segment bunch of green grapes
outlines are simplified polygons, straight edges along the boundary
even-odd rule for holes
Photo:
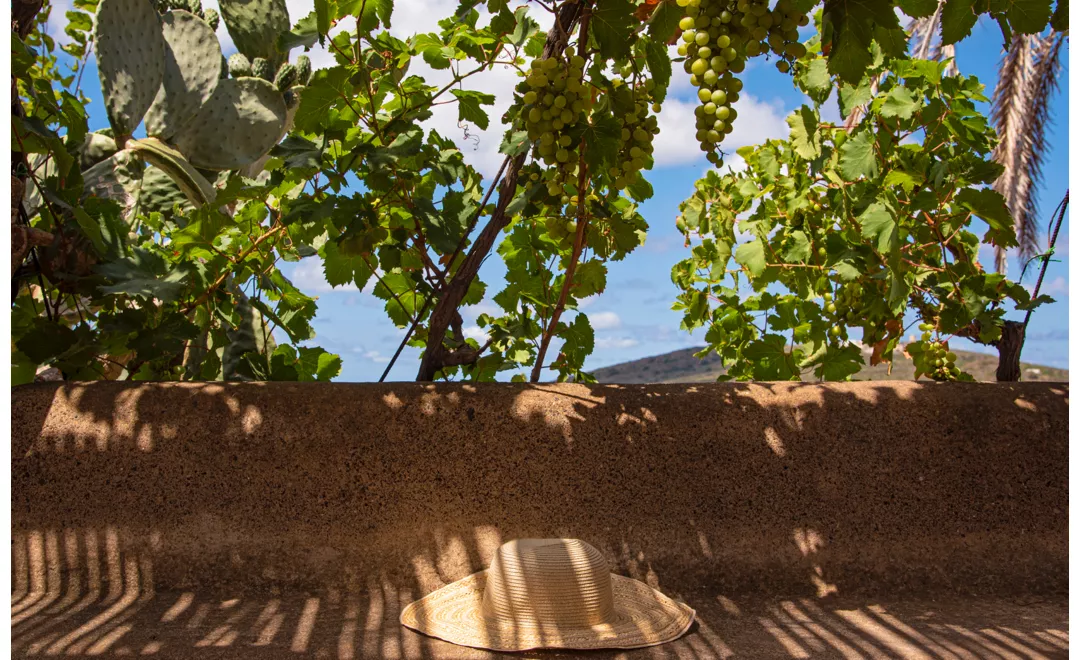
[[[659,133],[658,120],[654,113],[659,112],[661,106],[653,101],[652,94],[655,84],[651,79],[632,87],[624,84],[621,78],[615,78],[614,107],[634,109],[617,118],[620,128],[620,144],[616,164],[610,168],[609,173],[613,179],[615,188],[621,190],[630,184],[640,170],[652,168],[653,137]]]
[[[568,47],[562,55],[532,60],[527,78],[516,88],[520,91],[521,112],[529,138],[534,144],[536,157],[550,167],[544,174],[550,195],[563,195],[562,186],[573,180],[578,163],[577,145],[571,135],[574,128],[584,116],[586,91],[583,80],[586,60]],[[534,174],[534,181],[540,176]]]
[[[913,361],[919,370],[926,373],[930,378],[940,381],[955,380],[961,376],[961,371],[955,364],[957,358],[956,354],[950,351],[946,343],[932,340],[932,332],[935,325],[928,323],[921,323],[918,328],[923,331],[921,340],[922,350],[912,353]]]
[[[798,40],[798,27],[809,23],[808,15],[795,11],[789,0],[779,0],[773,9],[769,10],[769,0],[677,0],[678,6],[685,7],[687,15],[680,21],[683,42],[678,49],[679,54],[685,57],[684,70],[691,75],[691,83],[699,88],[698,95],[701,104],[695,109],[697,137],[710,162],[720,164],[722,160],[717,147],[732,130],[732,123],[738,114],[731,106],[737,101],[743,84],[735,75],[744,71],[746,59],[771,52],[778,56],[777,68],[784,73],[790,70],[791,62],[805,54],[805,48]]]

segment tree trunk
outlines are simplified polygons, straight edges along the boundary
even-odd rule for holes
[[[999,361],[996,376],[998,382],[1014,382],[1019,381],[1021,376],[1020,357],[1025,338],[1024,323],[1013,321],[1005,321],[1000,339],[995,343],[999,353]]]

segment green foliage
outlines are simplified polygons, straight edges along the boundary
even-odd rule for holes
[[[846,84],[857,85],[873,61],[875,47],[890,57],[903,57],[908,39],[894,9],[899,8],[910,17],[928,17],[938,9],[937,0],[826,0],[822,13],[822,50],[828,57],[828,70]],[[1010,33],[1041,33],[1051,20],[1052,0],[949,0],[942,5],[941,36],[943,45],[953,44],[968,36],[980,17],[987,14],[1001,26],[1005,44],[1010,43]],[[1067,0],[1057,0],[1056,10],[1053,15],[1054,25],[1067,26]]]
[[[937,364],[941,336],[960,333],[990,342],[997,334],[1005,300],[1034,308],[1023,288],[977,268],[973,215],[987,223],[982,239],[1003,247],[1014,242],[1008,211],[986,184],[995,178],[989,129],[973,103],[986,101],[974,80],[942,78],[938,64],[899,60],[904,43],[893,5],[920,17],[937,7],[931,0],[829,0],[820,14],[821,38],[798,44],[797,27],[814,3],[804,0],[734,4],[738,27],[724,27],[722,2],[691,0],[590,2],[567,31],[549,34],[520,8],[499,0],[463,3],[433,31],[401,40],[386,31],[395,15],[392,0],[316,0],[314,10],[292,26],[283,0],[221,0],[221,17],[240,52],[224,63],[214,32],[218,16],[194,0],[77,0],[67,15],[69,70],[58,69],[53,40],[39,29],[11,46],[12,72],[25,116],[12,118],[13,142],[30,167],[25,206],[30,224],[57,236],[40,254],[43,287],[24,277],[12,309],[13,379],[26,383],[41,366],[56,366],[68,379],[327,380],[340,373],[341,358],[309,345],[317,301],[297,289],[279,270],[281,260],[319,259],[331,286],[369,286],[413,346],[443,349],[437,377],[485,380],[540,364],[564,380],[590,381],[584,365],[596,342],[581,301],[606,289],[608,261],[623,259],[644,242],[647,225],[637,207],[654,193],[648,181],[660,110],[673,74],[667,46],[681,31],[696,43],[683,68],[705,59],[698,35],[715,45],[724,85],[702,74],[701,140],[714,146],[730,129],[743,61],[755,50],[774,52],[814,103],[789,117],[790,139],[738,151],[750,168],[737,176],[710,172],[683,206],[678,225],[698,242],[674,271],[687,330],[702,326],[737,378],[847,378],[859,368],[860,352],[846,340],[848,328],[861,324],[879,359],[887,359],[898,344],[904,312],[912,310],[935,328],[921,349],[932,377],[958,377]],[[423,127],[441,104],[455,104],[463,138],[499,123],[507,162],[499,182],[484,181],[449,137]],[[1049,0],[990,1],[948,8],[947,40],[970,29],[970,17],[990,13],[1005,29],[1028,31],[1068,17],[1064,0],[1051,17]],[[79,79],[93,45],[112,131],[90,134]],[[470,88],[469,77],[506,66],[521,74],[513,105],[502,117],[491,116],[495,97]],[[462,309],[490,298],[497,306],[476,318],[486,338],[464,331],[458,308],[433,332],[433,310],[460,284]],[[842,111],[870,101],[866,122],[850,135],[821,123],[819,107],[836,87]],[[315,72],[305,55],[288,62],[290,49],[327,43],[334,65]],[[508,267],[503,282],[481,282],[474,270],[494,250]],[[437,87],[410,69],[418,57],[453,80]],[[869,78],[887,63],[893,72],[871,99]],[[562,0],[551,7],[566,14],[574,5]],[[142,122],[149,137],[132,138]]]
[[[695,245],[692,256],[676,265],[671,278],[682,291],[674,307],[684,312],[684,328],[705,327],[709,349],[721,355],[731,378],[796,381],[809,374],[823,380],[845,380],[857,373],[864,360],[859,347],[847,340],[851,329],[860,328],[872,362],[890,361],[904,335],[905,318],[914,313],[924,326],[923,339],[906,347],[921,373],[940,379],[965,378],[947,361],[948,339],[959,335],[990,342],[999,331],[1008,302],[1020,307],[1029,301],[1025,289],[979,266],[975,217],[987,226],[983,241],[1007,248],[1017,244],[1002,196],[988,187],[999,171],[989,158],[997,137],[975,104],[985,100],[982,85],[972,77],[943,77],[943,63],[888,59],[867,75],[886,74],[869,103],[865,120],[851,132],[819,121],[818,106],[803,106],[789,118],[790,138],[738,150],[748,166],[744,172],[725,174],[711,172],[698,182],[695,195],[682,204],[679,226]],[[802,60],[796,79],[810,96],[821,90],[820,59]]]

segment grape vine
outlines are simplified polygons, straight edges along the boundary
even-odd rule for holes
[[[775,327],[802,315],[809,363],[829,378],[849,375],[847,329],[858,323],[882,357],[894,347],[900,322],[899,293],[933,331],[907,350],[926,355],[924,374],[952,378],[947,341],[957,335],[993,341],[1005,297],[1032,308],[1016,285],[963,269],[975,241],[952,217],[960,207],[994,215],[996,207],[968,181],[951,181],[957,194],[935,206],[924,197],[935,185],[878,200],[885,208],[915,204],[935,222],[908,228],[921,242],[902,249],[899,263],[883,248],[887,214],[867,200],[913,176],[908,163],[850,179],[870,145],[892,149],[900,87],[883,88],[888,102],[870,98],[864,74],[901,61],[897,3],[912,16],[934,11],[935,2],[825,2],[814,40],[798,43],[813,0],[561,0],[536,4],[551,17],[546,33],[524,6],[513,9],[503,0],[466,0],[433,31],[399,38],[390,33],[394,2],[316,0],[314,9],[268,43],[248,42],[250,70],[277,82],[289,123],[276,145],[249,167],[222,170],[206,182],[184,170],[181,184],[133,157],[107,130],[90,131],[82,74],[94,49],[96,0],[75,0],[61,53],[48,33],[50,5],[13,5],[12,73],[17,97],[13,113],[13,257],[12,355],[16,382],[27,382],[47,367],[70,379],[331,379],[342,366],[338,355],[310,346],[317,303],[285,277],[280,262],[317,259],[330,286],[372,287],[393,323],[408,330],[406,342],[424,351],[417,378],[493,379],[505,371],[530,368],[535,381],[546,368],[562,379],[589,380],[584,361],[594,348],[593,330],[579,303],[607,287],[607,266],[642,246],[648,227],[637,206],[653,195],[648,179],[673,64],[682,66],[697,89],[696,139],[712,164],[722,163],[721,143],[738,127],[736,109],[748,58],[771,58],[817,101],[836,89],[842,104],[872,101],[871,113],[889,120],[846,135],[814,125],[815,107],[793,118],[791,146],[746,151],[749,174],[729,180],[710,172],[679,218],[679,227],[703,242],[693,250],[694,264],[716,264],[733,254],[758,284],[773,276],[822,301],[818,314],[765,297],[748,302],[705,282],[689,262],[675,268],[689,325],[709,323],[711,343],[732,360],[775,353]],[[495,96],[469,87],[471,77],[507,66],[522,72],[512,107],[502,118],[504,163],[492,182],[470,167],[454,139],[424,127],[438,106],[457,108],[459,126],[487,129]],[[989,14],[1004,29],[1027,33],[1068,26],[1065,1],[1019,0],[942,13],[942,44],[963,38],[980,14]],[[731,212],[754,198],[786,227],[769,237],[764,217],[756,216],[756,245],[736,245]],[[498,308],[476,319],[486,339],[463,333],[461,309],[488,299]],[[506,283],[490,289],[476,274],[494,250],[507,265]],[[310,61],[287,53],[320,42],[334,58],[330,66],[310,73]],[[153,10],[188,9],[212,24],[218,17],[194,1],[145,3]],[[803,167],[806,178],[777,184],[770,157]],[[960,93],[943,82],[919,101],[925,109]],[[791,376],[779,357],[762,370],[734,373],[763,378]],[[420,60],[450,76],[435,86],[409,66]],[[217,66],[247,78],[246,56]],[[764,338],[754,328],[754,314],[771,309]],[[275,77],[267,69],[268,58],[282,60]],[[986,240],[1008,243],[1008,234],[994,232]],[[677,43],[680,58],[669,58],[668,45]],[[214,203],[189,198],[196,189]],[[975,161],[953,152],[959,166]],[[959,150],[950,132],[941,142]],[[136,193],[132,174],[144,175]],[[867,250],[872,234],[877,262]]]

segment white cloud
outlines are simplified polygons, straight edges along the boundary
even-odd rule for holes
[[[689,164],[704,161],[704,155],[697,145],[694,109],[699,103],[695,100],[686,101],[674,98],[669,98],[664,101],[658,120],[660,127],[660,138],[654,142],[654,157],[657,167]],[[738,114],[734,124],[735,129],[722,144],[723,150],[728,153],[727,162],[736,163],[736,159],[741,160],[733,151],[743,146],[761,143],[770,138],[784,138],[790,132],[785,120],[787,114],[780,100],[766,102],[744,92],[733,106]]]
[[[490,316],[497,317],[501,316],[503,313],[502,309],[495,303],[488,299],[484,299],[475,305],[468,306],[461,309],[461,313],[464,319],[472,321],[485,314]]]
[[[323,270],[323,263],[321,258],[308,258],[300,261],[292,271],[291,279],[295,286],[306,293],[317,293],[349,291],[355,292],[359,290],[354,283],[336,287],[329,284],[325,278]]]
[[[376,363],[388,363],[390,359],[389,357],[383,355],[377,351],[373,350],[364,353],[364,357]]]
[[[467,338],[473,339],[480,343],[486,342],[490,336],[485,331],[478,326],[468,326],[463,329],[463,335]]]
[[[597,302],[602,294],[594,294],[578,301],[577,305],[577,309],[583,310],[591,306]]]
[[[704,155],[700,150],[695,135],[696,131],[694,109],[698,102],[685,101],[675,98],[666,98],[662,106],[658,119],[660,134],[653,144],[654,148],[653,155],[656,167],[687,164],[703,159]]]
[[[631,338],[616,338],[606,337],[604,338],[600,338],[595,341],[596,348],[601,349],[624,349],[633,347],[639,344],[638,340]]]
[[[614,312],[606,311],[608,312],[596,312],[588,315],[590,323],[594,329],[599,330],[613,329],[621,326],[622,322],[618,314]]]
[[[1039,293],[1051,296],[1057,298],[1069,296],[1069,288],[1067,280],[1063,276],[1059,276],[1049,281],[1044,281]],[[1035,281],[1024,285],[1030,293],[1034,293]]]

